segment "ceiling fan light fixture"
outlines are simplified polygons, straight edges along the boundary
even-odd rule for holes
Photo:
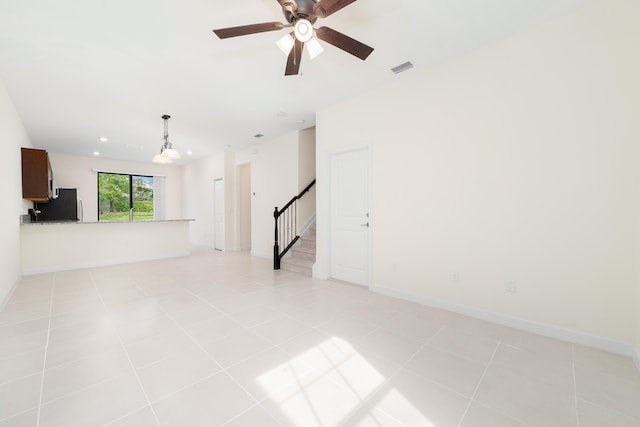
[[[281,38],[276,44],[285,55],[288,56],[290,52],[293,47],[295,42],[293,38],[290,34],[287,34]]]
[[[306,44],[307,49],[310,59],[312,60],[324,51],[323,47],[321,45],[318,40],[314,37],[312,37]]]
[[[313,37],[314,31],[313,27],[310,21],[306,19],[298,19],[295,24],[294,28],[294,32],[296,39],[304,43],[308,42]]]
[[[319,18],[325,18],[337,12],[356,1],[357,0],[278,0],[287,24],[277,21],[259,23],[212,30],[221,39],[281,30],[286,28],[289,33],[293,26],[293,32],[276,43],[288,58],[284,72],[285,76],[299,75],[301,58],[306,43],[309,42],[315,46],[309,47],[311,58],[315,57],[322,51],[315,42],[311,41],[314,37],[362,60],[366,60],[369,55],[373,52],[373,48],[329,27],[323,26],[316,29],[313,26]],[[289,39],[293,38],[293,45]]]

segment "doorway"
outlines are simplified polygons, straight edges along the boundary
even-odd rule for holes
[[[225,245],[224,222],[224,212],[225,208],[224,199],[224,183],[223,179],[215,179],[214,182],[214,249],[222,251]]]
[[[251,163],[246,163],[237,166],[238,194],[238,227],[239,245],[241,251],[250,251],[252,247],[251,240],[251,200],[252,196],[251,187]]]
[[[370,149],[367,147],[333,154],[330,157],[330,272],[332,278],[364,286],[370,286],[371,249],[370,244],[371,223],[370,206],[371,183],[370,170]]]

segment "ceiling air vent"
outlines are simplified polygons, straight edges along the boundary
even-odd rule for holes
[[[413,68],[413,64],[409,61],[406,62],[395,67],[390,70],[396,74],[398,74],[411,68]]]

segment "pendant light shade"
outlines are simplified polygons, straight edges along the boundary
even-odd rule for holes
[[[160,153],[155,156],[152,161],[153,163],[166,164],[170,163],[174,160],[177,160],[181,158],[180,154],[173,148],[171,143],[168,138],[168,119],[171,117],[168,115],[164,115],[160,118],[162,118],[164,122],[164,130],[163,143],[160,150]]]
[[[156,154],[152,160],[153,163],[163,164],[167,164],[172,163],[172,160],[163,156],[162,154]]]
[[[172,160],[177,160],[181,158],[180,154],[175,150],[176,149],[171,148],[171,143],[168,143],[163,150],[161,156],[167,159]]]

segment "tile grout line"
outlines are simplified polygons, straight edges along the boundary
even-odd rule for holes
[[[384,387],[388,383],[389,383],[394,376],[403,369],[406,369],[406,366],[422,351],[428,346],[429,342],[433,340],[445,327],[446,325],[442,324],[438,331],[422,343],[422,344],[403,364],[399,365],[399,369],[382,383],[372,394],[376,393]],[[396,421],[400,424],[405,425],[403,422],[391,414],[379,408],[374,408],[379,411],[386,416]],[[359,405],[358,409],[368,404],[364,400],[361,405]],[[382,324],[375,330],[384,329]],[[439,385],[439,384],[431,380],[427,379],[431,383]],[[444,388],[448,389],[447,387]]]
[[[275,418],[271,412],[266,409],[262,403],[270,397],[268,396],[261,400],[257,399],[242,386],[226,369],[237,365],[266,352],[270,350],[268,349],[260,352],[252,356],[237,362],[225,368],[221,366],[222,371],[230,378],[244,391],[253,399],[257,402],[256,403],[239,414],[226,421],[223,425],[226,425],[250,410],[258,406],[265,410],[269,416],[281,425],[280,421]],[[310,331],[315,330],[322,333],[323,331],[317,328],[317,324],[295,335],[284,341],[285,342]],[[188,289],[183,289],[211,307],[218,309],[217,307],[205,300],[195,293]],[[291,354],[279,346],[281,343],[275,344],[267,340],[273,347],[287,354]],[[207,351],[202,348],[200,344],[196,342],[194,338],[185,330],[184,332],[204,351],[217,363]],[[320,375],[324,376],[324,374],[312,366],[307,365],[308,368]],[[294,319],[286,313],[275,308],[274,310],[291,319]],[[281,390],[297,381],[292,381],[280,389]],[[224,312],[226,316],[234,320],[232,316],[228,313]],[[242,325],[250,332],[252,332],[252,328]],[[342,386],[329,379],[333,383],[342,388]],[[361,402],[358,408],[362,406],[366,402]],[[254,326],[259,326],[260,324],[269,323],[266,321]],[[381,329],[379,326],[373,330]]]
[[[48,352],[49,343],[51,330],[52,318],[53,305],[55,292],[56,282],[56,274],[53,277],[53,285],[51,291],[49,307],[47,334],[44,353],[42,371],[41,385],[40,390],[36,422],[36,427],[40,427],[41,412],[45,378],[46,367]]]
[[[156,422],[157,426],[161,426],[160,422],[148,396],[144,388],[140,378],[137,371],[134,366],[123,340],[114,323],[110,315],[108,315],[109,322],[115,333],[118,338],[118,340],[137,381],[143,393],[148,406],[152,413]],[[93,274],[90,273],[90,278],[93,285],[103,306],[108,314],[108,308],[103,298],[102,293],[98,287],[94,278]],[[137,283],[134,280],[135,286],[139,287]],[[107,424],[111,422],[116,421],[111,419]]]
[[[228,317],[248,329],[252,329],[259,326],[263,325],[277,319],[281,317],[288,317],[294,319],[290,315],[283,311],[277,308],[267,307],[280,314],[282,316],[263,321],[251,326],[247,326],[242,323],[234,318],[232,314],[225,311],[217,307],[213,304],[206,300],[195,292],[190,289],[182,287],[183,290],[203,303],[208,306],[220,312],[224,316]],[[245,296],[245,293],[240,295]],[[200,321],[195,323],[201,323]],[[202,321],[203,322],[209,319]]]
[[[572,376],[573,382],[574,398],[575,404],[576,426],[580,427],[580,422],[578,404],[577,382],[576,380],[575,347],[572,343],[571,347],[572,351]]]
[[[36,410],[37,408],[35,405],[34,407],[26,409],[14,414],[7,416],[9,417],[4,417],[4,414],[3,417],[5,418],[0,418],[0,423],[4,422],[12,418],[18,417],[26,414],[33,410]]]
[[[242,412],[226,421],[221,424],[220,427],[222,427],[226,426],[248,412],[257,407],[259,407],[263,409],[271,418],[274,422],[276,422],[279,426],[284,427],[284,425],[278,420],[263,406],[261,402],[258,402]]]
[[[167,312],[163,306],[159,305],[162,312],[164,312],[166,316],[177,324],[178,328],[182,330],[196,346],[198,348],[204,352],[210,360],[220,368],[220,371],[204,377],[197,381],[158,399],[155,402],[162,400],[175,395],[181,391],[200,383],[221,373],[223,373],[230,379],[251,399],[255,402],[253,405],[223,423],[223,425],[228,423],[257,406],[261,407],[275,420],[272,414],[263,407],[260,401],[257,399],[229,373],[228,373],[226,368],[221,365],[186,329],[186,327],[174,320],[170,313]],[[199,296],[188,289],[181,286],[183,290],[192,295],[206,304],[218,310],[216,307],[205,301]],[[268,349],[256,354],[257,356],[269,350]],[[235,364],[238,364],[251,358],[248,358]],[[224,315],[231,318],[226,312]],[[242,325],[246,329],[251,332],[246,326]],[[157,425],[161,425],[159,421]]]
[[[429,342],[433,340],[445,327],[446,325],[442,324],[436,333],[423,342],[421,346],[402,364],[399,364],[399,369],[394,373],[383,381],[370,395],[373,395],[383,388],[386,384],[390,382],[393,377],[397,375],[402,369],[406,369],[406,366],[423,350],[428,346]],[[405,425],[403,422],[391,414],[379,408],[374,408],[379,411],[386,416],[396,421],[400,424]],[[365,335],[366,336],[373,332],[381,329],[386,330],[383,323],[376,329]],[[355,409],[357,410],[368,404],[365,400]],[[428,381],[437,385],[441,385],[436,382],[425,378]],[[443,387],[448,390],[453,391],[446,387]]]
[[[470,398],[466,408],[458,424],[459,427],[461,426],[474,401],[478,391],[495,357],[500,346],[502,341],[501,340],[496,343],[493,353],[491,357],[486,366],[477,384],[473,393]]]

